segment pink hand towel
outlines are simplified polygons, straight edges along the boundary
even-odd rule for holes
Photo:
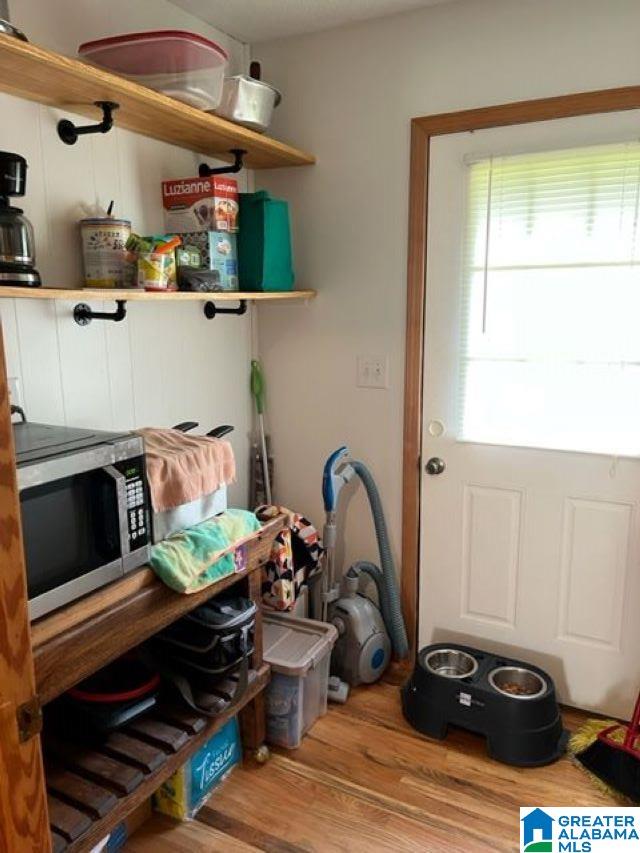
[[[235,481],[236,473],[235,460],[232,448],[228,441],[207,436],[189,435],[174,429],[143,428],[137,431],[144,438],[147,466],[147,476],[150,488],[152,506],[155,512],[162,512],[195,500]]]

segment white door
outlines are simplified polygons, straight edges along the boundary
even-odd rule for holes
[[[640,683],[640,586],[638,509],[640,494],[640,265],[640,164],[637,153],[640,115],[636,112],[532,124],[435,138],[430,156],[419,625],[419,644],[455,640],[528,660],[549,671],[564,703],[628,717]],[[443,460],[443,473],[426,473],[428,459]],[[558,209],[556,186],[569,197]],[[544,163],[530,155],[543,152]]]

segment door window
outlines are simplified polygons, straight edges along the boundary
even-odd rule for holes
[[[464,256],[459,438],[468,441],[637,456],[640,452],[640,141],[522,155],[489,157],[467,164],[467,215]]]

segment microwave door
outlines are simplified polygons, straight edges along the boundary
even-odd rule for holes
[[[108,465],[101,468],[78,472],[22,489],[20,495],[31,619],[36,618],[122,576],[123,545],[128,550],[128,537],[124,536],[121,522],[124,488],[119,471]]]

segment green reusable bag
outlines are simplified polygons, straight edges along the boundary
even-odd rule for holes
[[[265,191],[240,194],[240,212],[238,242],[238,269],[240,291],[292,291],[294,281],[288,203],[282,200],[274,199]]]

